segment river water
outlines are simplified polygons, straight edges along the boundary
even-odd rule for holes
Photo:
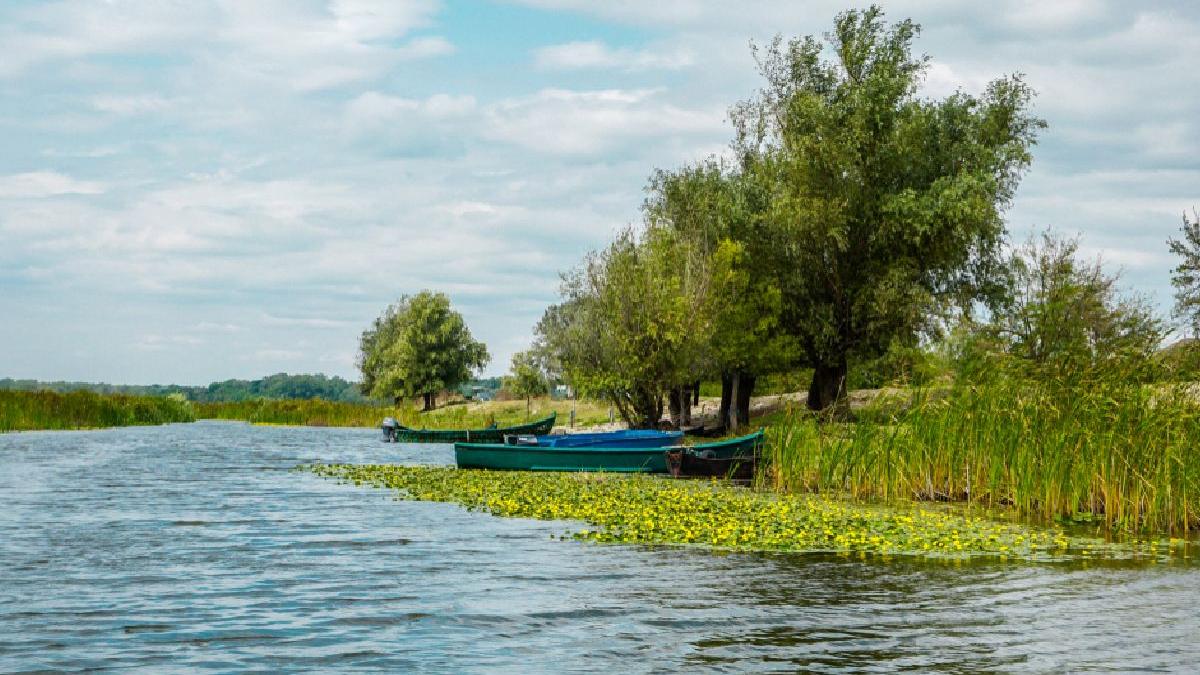
[[[381,444],[372,430],[262,427],[206,422],[162,427],[1,435],[0,444],[0,670],[294,671],[551,672],[939,671],[1194,670],[1200,667],[1200,568],[1184,565],[1048,565],[849,560],[825,555],[721,555],[699,550],[641,548],[557,539],[571,524],[496,518],[445,504],[395,501],[387,491],[342,485],[291,469],[310,462],[450,462],[449,446]]]

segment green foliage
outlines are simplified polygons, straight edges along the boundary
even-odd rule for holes
[[[427,409],[434,394],[452,388],[471,378],[473,372],[483,368],[490,358],[485,345],[473,339],[461,315],[451,309],[448,297],[443,294],[425,291],[413,296],[405,296],[386,310],[361,336],[359,365],[363,376],[363,391],[374,398],[387,400],[425,395]]]
[[[982,357],[969,351],[988,350],[1007,353],[1025,364],[1029,372],[1051,376],[1067,371],[1092,368],[1098,364],[1111,363],[1127,374],[1143,379],[1151,375],[1155,353],[1165,334],[1165,327],[1145,299],[1121,294],[1116,276],[1106,274],[1098,261],[1087,263],[1078,260],[1078,240],[1057,238],[1047,232],[1038,239],[1031,239],[1015,252],[1008,267],[1011,272],[1011,293],[994,309],[990,322],[982,327],[980,335],[963,345],[969,352],[962,357],[980,367]]]
[[[177,396],[150,397],[119,394],[98,394],[86,391],[63,393],[48,391],[0,391],[0,432],[34,430],[58,430],[163,424],[177,422],[191,422],[195,420],[191,405]]]
[[[786,362],[787,343],[779,329],[781,295],[777,280],[775,243],[761,223],[767,208],[767,197],[760,183],[749,178],[744,172],[727,169],[713,159],[672,171],[658,171],[652,176],[644,209],[651,226],[668,228],[697,247],[698,254],[707,258],[712,290],[703,310],[714,318],[706,344],[705,361],[696,368],[708,376],[741,371],[753,373],[770,372]]]
[[[1170,252],[1180,257],[1179,263],[1172,271],[1172,283],[1175,288],[1175,315],[1185,321],[1192,332],[1193,337],[1200,337],[1200,216],[1194,211],[1190,221],[1185,213],[1183,217],[1182,239],[1169,239],[1168,244]]]
[[[767,223],[774,231],[783,263],[776,268],[784,301],[783,326],[795,337],[815,375],[809,405],[824,408],[842,397],[849,358],[871,359],[883,354],[897,337],[910,343],[917,334],[937,334],[937,317],[974,300],[995,298],[1004,232],[1003,214],[1031,157],[1029,151],[1043,122],[1028,113],[1032,92],[1017,75],[994,81],[980,97],[959,92],[939,101],[917,95],[928,60],[910,53],[918,27],[909,20],[886,26],[878,7],[839,14],[829,38],[829,60],[816,38],[772,42],[758,59],[768,85],[757,98],[738,104],[731,113],[738,131],[736,146],[747,159],[747,172],[771,194]]]
[[[528,407],[530,399],[549,394],[549,383],[547,377],[540,367],[536,354],[532,351],[514,353],[512,357],[510,375],[504,378],[504,388],[514,396],[525,399]]]
[[[626,422],[635,427],[654,426],[662,414],[662,398],[669,389],[696,381],[702,365],[707,337],[712,329],[713,316],[704,310],[711,297],[712,279],[704,253],[694,243],[665,228],[650,226],[639,241],[631,230],[624,231],[608,249],[590,256],[583,267],[566,276],[563,288],[565,302],[549,309],[537,327],[538,341],[554,354],[567,379],[582,393],[611,401]]]
[[[933,383],[938,377],[948,373],[948,366],[938,353],[921,345],[906,345],[897,338],[883,354],[876,358],[851,363],[848,378],[848,389],[870,389],[894,386],[912,386],[921,387]]]

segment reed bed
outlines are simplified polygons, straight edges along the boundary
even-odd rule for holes
[[[258,400],[254,401],[194,404],[200,418],[247,421],[251,423],[306,426],[377,427],[384,417],[393,417],[405,425],[421,428],[467,429],[485,427],[492,423],[502,426],[519,424],[557,412],[558,424],[567,425],[572,404],[570,400],[553,400],[537,399],[527,415],[525,401],[505,401],[453,404],[428,412],[406,406],[389,406],[315,400]],[[607,408],[595,403],[580,401],[577,405],[577,426],[588,426],[608,421]]]
[[[179,422],[191,422],[195,420],[191,405],[177,397],[155,397],[109,394],[97,394],[85,391],[62,393],[47,391],[0,391],[0,432],[39,430],[61,430],[161,424]]]
[[[1112,530],[1188,533],[1200,529],[1200,409],[1193,394],[1185,386],[1122,384],[1107,382],[1046,382],[1000,379],[976,386],[958,386],[933,398],[919,395],[905,410],[867,411],[856,424],[825,423],[797,409],[769,430],[767,484],[784,492],[837,492],[863,499],[907,499],[949,501],[1011,508],[1022,516],[1048,520],[1097,522]]]

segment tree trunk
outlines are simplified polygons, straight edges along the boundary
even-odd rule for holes
[[[434,409],[434,394],[430,393],[423,394],[424,404],[424,411],[430,411]]]
[[[756,376],[745,372],[738,373],[739,381],[737,389],[736,409],[739,425],[748,425],[750,421],[750,404],[751,398],[756,382]]]
[[[727,418],[727,431],[731,433],[736,432],[739,427],[738,405],[739,397],[739,386],[741,379],[740,373],[734,372],[730,377],[731,382],[730,393],[730,398],[731,404],[728,409]]]
[[[625,418],[631,428],[643,428],[648,429],[657,428],[663,412],[663,403],[661,395],[657,392],[653,392],[640,387],[631,393],[631,406],[634,419]]]
[[[816,411],[830,411],[834,416],[841,417],[848,416],[849,410],[846,385],[848,367],[844,356],[831,364],[819,364],[814,368],[813,375],[808,394],[807,404],[810,409]]]
[[[668,407],[671,424],[676,428],[681,428],[683,424],[683,412],[682,389],[673,387],[669,390],[668,397]]]
[[[680,428],[688,427],[692,426],[692,386],[683,386],[678,389],[681,408],[681,419]]]
[[[700,403],[700,399],[701,381],[697,380],[694,384],[692,388],[693,392],[692,401],[692,406],[698,406]]]
[[[724,373],[721,376],[721,399],[717,416],[717,423],[723,426],[728,423],[730,409],[732,401],[732,375]]]
[[[527,404],[527,419],[531,414],[531,398],[529,397],[528,396],[526,400]]]

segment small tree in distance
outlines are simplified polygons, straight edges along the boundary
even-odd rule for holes
[[[504,387],[514,395],[525,399],[527,406],[527,417],[531,412],[531,401],[533,397],[549,394],[549,384],[546,376],[540,368],[535,354],[531,351],[514,353],[512,357],[510,374],[504,378]]]
[[[1194,210],[1190,221],[1185,212],[1181,229],[1184,238],[1178,240],[1173,238],[1168,240],[1169,251],[1183,258],[1172,271],[1172,284],[1175,288],[1175,298],[1174,315],[1187,323],[1193,337],[1200,337],[1200,215]]]
[[[363,376],[362,391],[373,398],[393,400],[423,396],[424,410],[432,410],[436,393],[456,386],[470,379],[474,373],[486,366],[490,358],[485,345],[473,339],[461,314],[452,310],[447,295],[425,291],[413,296],[404,296],[396,303],[388,307],[361,336],[359,366]]]

